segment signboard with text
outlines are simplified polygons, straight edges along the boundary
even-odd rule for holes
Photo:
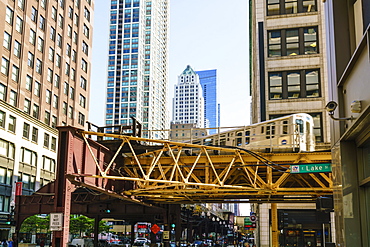
[[[63,213],[50,213],[50,230],[53,231],[61,231],[63,227]]]
[[[331,172],[331,163],[320,163],[318,164],[306,164],[294,165],[290,165],[290,173],[318,173],[327,172]]]

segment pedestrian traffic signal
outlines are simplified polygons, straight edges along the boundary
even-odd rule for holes
[[[175,228],[176,225],[175,224],[171,224],[171,227],[174,228]]]

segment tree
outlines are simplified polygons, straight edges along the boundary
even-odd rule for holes
[[[23,223],[22,224],[20,231],[23,232],[35,233],[42,232],[48,232],[49,230],[49,225],[50,217],[49,215],[44,217],[44,216],[37,215],[33,215],[25,219]]]

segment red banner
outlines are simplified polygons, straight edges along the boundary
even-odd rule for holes
[[[16,196],[21,195],[22,195],[22,184],[23,186],[22,182],[16,182],[16,187],[15,194]]]

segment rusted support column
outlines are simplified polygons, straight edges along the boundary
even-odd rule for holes
[[[52,246],[55,247],[63,247],[67,246],[69,234],[70,215],[71,205],[71,194],[74,188],[71,183],[67,180],[65,175],[72,171],[73,171],[73,165],[74,143],[72,134],[68,131],[60,131],[59,139],[58,154],[58,161],[57,174],[55,187],[54,213],[63,213],[63,226],[62,231],[54,231],[53,235]]]
[[[99,232],[100,217],[99,214],[96,218],[95,216],[94,223],[94,246],[98,246]]]
[[[277,209],[277,205],[276,203],[272,203],[271,206],[271,215],[272,233],[272,247],[279,247],[279,239],[278,222]]]

